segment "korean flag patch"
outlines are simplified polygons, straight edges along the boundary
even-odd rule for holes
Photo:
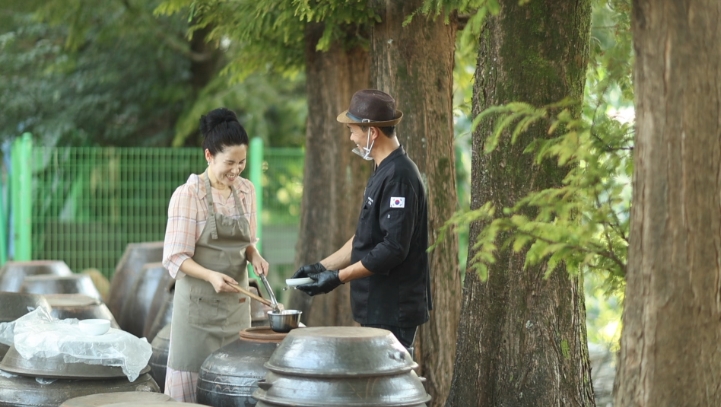
[[[405,198],[403,197],[391,197],[390,202],[390,208],[404,208],[405,206]]]

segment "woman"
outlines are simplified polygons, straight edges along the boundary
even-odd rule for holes
[[[248,287],[247,262],[251,263],[257,273],[268,274],[268,264],[255,248],[256,234],[255,190],[251,182],[239,176],[245,167],[249,141],[247,134],[232,111],[221,107],[200,118],[200,130],[204,138],[203,147],[208,166],[202,175],[192,174],[185,184],[176,189],[170,200],[162,263],[176,280],[173,315],[165,387],[165,393],[177,401],[196,402],[196,385],[201,364],[209,354],[235,340],[239,331],[250,326],[250,299],[240,294],[230,284]]]

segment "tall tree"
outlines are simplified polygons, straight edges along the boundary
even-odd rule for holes
[[[371,37],[371,74],[373,86],[394,96],[400,110],[404,111],[404,119],[397,128],[399,140],[419,168],[426,181],[428,201],[430,243],[437,239],[436,233],[457,207],[453,137],[452,90],[456,26],[453,17],[449,23],[439,16],[433,18],[418,14],[405,26],[405,19],[422,8],[423,0],[403,1],[377,0],[372,4],[383,22],[373,26]],[[421,366],[421,374],[427,378],[426,389],[432,397],[431,406],[443,405],[450,389],[460,306],[461,281],[458,263],[458,241],[455,235],[445,240],[430,253],[430,263],[434,308],[429,322],[421,327],[416,338],[416,360]]]
[[[634,69],[637,121],[629,257],[620,361],[616,381],[615,404],[619,406],[721,406],[721,352],[717,349],[721,336],[721,302],[719,298],[721,275],[721,182],[718,177],[721,167],[721,94],[718,87],[721,82],[721,3],[716,0],[660,1],[634,0],[633,5],[632,28],[637,62]]]
[[[594,405],[586,341],[583,287],[578,276],[569,276],[563,267],[548,267],[544,263],[526,266],[526,251],[500,247],[497,253],[497,261],[489,266],[486,281],[474,273],[466,273],[455,371],[447,406],[496,406]],[[521,5],[515,0],[500,0],[498,14],[487,19],[482,30],[472,110],[477,114],[489,107],[514,101],[523,101],[536,106],[547,105],[569,97],[579,111],[589,50],[590,1],[586,0],[563,1],[541,0]],[[496,125],[497,117],[485,116],[473,134],[472,191],[471,206],[475,209],[489,201],[497,208],[511,207],[530,192],[560,185],[567,170],[551,160],[536,162],[531,154],[523,153],[527,145],[535,140],[548,138],[547,128],[537,123],[516,136],[519,142],[513,144],[510,131],[504,132],[496,149],[491,154],[483,154],[484,146]],[[476,222],[470,226],[471,248],[485,225]],[[469,254],[469,266],[473,255],[473,249]]]
[[[305,37],[306,63],[306,88],[308,100],[308,120],[306,132],[306,149],[300,235],[296,249],[296,264],[315,263],[338,249],[354,234],[366,179],[370,172],[370,164],[357,158],[350,152],[351,145],[347,129],[335,120],[336,115],[346,108],[354,92],[369,85],[369,63],[367,50],[357,44],[349,49],[342,43],[336,41],[326,52],[316,49],[324,29],[322,23],[307,24]],[[305,322],[311,326],[342,326],[353,325],[349,285],[344,285],[328,294],[311,298],[297,290],[291,298],[290,308],[302,310],[306,316]]]

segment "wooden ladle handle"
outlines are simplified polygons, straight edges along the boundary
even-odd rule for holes
[[[245,289],[238,285],[228,283],[228,285],[229,285],[241,293],[246,295],[253,299],[254,299],[268,306],[272,307],[272,303],[268,300],[261,297]]]

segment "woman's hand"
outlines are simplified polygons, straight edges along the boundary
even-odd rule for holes
[[[207,281],[212,285],[216,292],[216,293],[227,292],[237,293],[238,291],[230,285],[229,284],[239,285],[237,281],[229,276],[219,272],[211,271],[207,277]]]
[[[252,245],[246,252],[246,257],[253,267],[255,273],[259,275],[268,275],[269,268],[269,264],[259,253]]]

